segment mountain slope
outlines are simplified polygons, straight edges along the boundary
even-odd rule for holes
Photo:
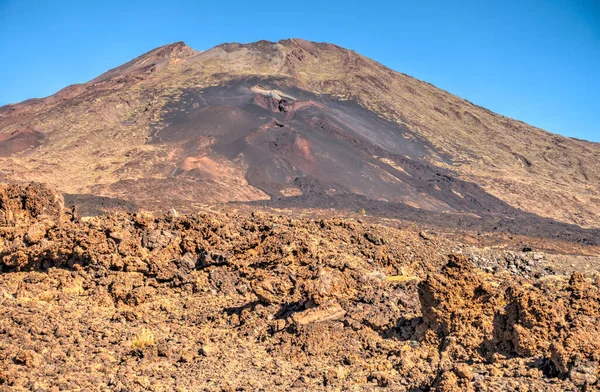
[[[181,42],[153,50],[82,85],[70,86],[51,97],[0,108],[0,181],[45,181],[68,193],[115,197],[135,201],[147,206],[194,206],[219,202],[269,202],[277,205],[312,206],[326,198],[338,207],[387,203],[391,206],[409,206],[432,212],[516,218],[533,214],[586,227],[600,227],[600,144],[558,136],[491,112],[419,80],[400,74],[356,53],[336,46],[293,39],[275,43],[265,41],[249,44],[226,44],[198,53]]]

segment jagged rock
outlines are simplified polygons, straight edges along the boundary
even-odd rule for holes
[[[203,249],[200,253],[198,260],[199,266],[201,268],[212,266],[221,265],[227,264],[227,259],[224,255],[214,252],[208,252]]]
[[[346,312],[339,304],[334,303],[332,304],[324,305],[317,308],[313,308],[300,312],[295,313],[292,317],[293,321],[299,324],[304,325],[311,323],[328,321],[337,320],[343,318]]]
[[[35,367],[39,365],[41,360],[39,354],[32,350],[21,350],[14,359],[15,363],[26,366],[26,367],[31,368]]]

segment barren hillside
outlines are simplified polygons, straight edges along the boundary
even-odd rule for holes
[[[180,42],[155,49],[82,85],[70,86],[50,97],[0,108],[0,181],[27,183],[34,180],[51,184],[83,204],[98,197],[111,197],[114,204],[130,202],[147,209],[175,207],[192,211],[217,202],[260,202],[273,206],[310,206],[327,198],[336,209],[364,208],[387,215],[411,208],[454,216],[535,220],[540,217],[585,227],[600,227],[600,144],[558,136],[491,112],[422,81],[394,71],[356,53],[334,45],[293,39],[275,43],[263,41],[251,44],[225,44],[200,53]]]

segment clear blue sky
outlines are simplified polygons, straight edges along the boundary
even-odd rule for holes
[[[250,42],[262,39],[275,40],[294,37],[334,43],[355,50],[396,70],[419,78],[499,113],[516,118],[556,133],[600,142],[600,2],[595,0],[571,0],[375,1],[364,2],[313,0],[294,2],[250,1],[128,1],[124,0],[68,1],[0,0],[0,105],[49,95],[70,84],[84,82],[155,47],[180,40],[197,50],[206,49],[223,42]]]

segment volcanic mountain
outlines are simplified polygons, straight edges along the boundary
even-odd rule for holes
[[[180,43],[155,49],[84,84],[71,86],[52,96],[0,108],[0,183],[0,212],[0,390],[307,391],[599,391],[600,382],[600,160],[600,144],[561,137],[499,115],[335,45],[293,40],[224,45],[199,53]]]
[[[494,113],[422,81],[394,71],[352,51],[330,44],[293,39],[276,42],[261,41],[249,44],[224,44],[199,53],[181,42],[157,48],[86,83],[68,87],[45,99],[34,99],[0,108],[0,182],[47,182],[80,203],[91,200],[122,200],[147,208],[182,208],[189,211],[213,203],[239,202],[289,207],[351,209],[383,214],[406,214],[431,220],[492,218],[506,221],[534,220],[546,228],[600,227],[600,144],[559,136]]]

